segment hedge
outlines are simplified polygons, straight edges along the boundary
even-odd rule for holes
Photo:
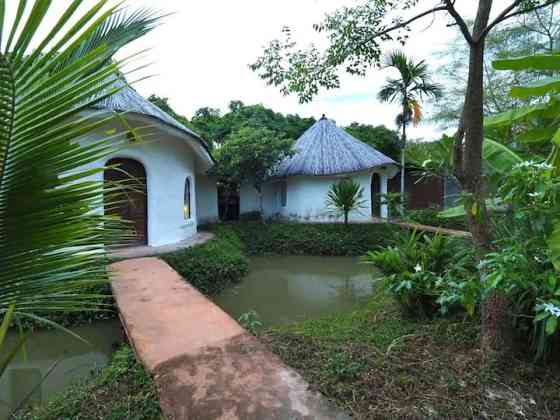
[[[249,264],[248,260],[244,253],[244,246],[233,230],[223,227],[217,227],[212,230],[217,237],[204,244],[167,254],[160,257],[192,285],[208,296],[217,294],[230,284],[239,282],[248,272]]]
[[[346,226],[342,224],[308,224],[286,223],[256,223],[218,225],[208,228],[213,231],[220,230],[227,228],[236,233],[243,243],[248,255],[301,255],[324,256],[361,256],[367,252],[387,245],[394,238],[395,232],[401,228],[385,224],[350,224]]]

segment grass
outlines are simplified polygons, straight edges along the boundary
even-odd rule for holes
[[[137,361],[133,352],[129,347],[122,347],[114,356],[110,364],[105,368],[98,372],[89,380],[77,383],[48,403],[15,417],[18,420],[124,420],[152,420],[163,419],[160,409],[156,389],[150,377],[144,370],[141,364]]]
[[[390,298],[381,292],[366,305],[353,312],[312,320],[260,333],[260,338],[289,365],[298,370],[313,387],[353,414],[355,419],[525,419],[555,419],[560,409],[560,367],[556,365],[545,368],[534,365],[531,361],[512,357],[507,363],[489,368],[484,364],[479,347],[479,322],[461,318],[414,321],[402,318],[399,310]]]

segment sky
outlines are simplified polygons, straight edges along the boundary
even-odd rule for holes
[[[372,69],[366,77],[343,75],[341,88],[321,93],[310,103],[301,105],[295,96],[284,96],[275,88],[269,86],[247,67],[255,61],[268,41],[278,37],[283,26],[291,26],[295,40],[303,47],[315,41],[321,46],[321,38],[312,28],[313,23],[319,23],[325,14],[341,6],[354,4],[356,0],[129,0],[125,3],[133,7],[147,7],[171,15],[164,18],[163,23],[151,33],[126,48],[120,55],[125,56],[149,49],[135,61],[149,66],[136,73],[135,77],[152,76],[133,85],[145,97],[153,93],[167,98],[175,111],[190,118],[196,110],[202,107],[218,108],[225,112],[230,101],[240,100],[247,104],[262,104],[278,112],[318,118],[324,113],[340,125],[346,125],[354,121],[376,125],[383,124],[395,129],[395,117],[400,110],[397,105],[379,103],[375,96],[387,77],[396,75],[388,69]],[[449,27],[450,19],[443,13],[433,19],[429,18],[413,26],[413,35],[403,50],[416,60],[425,59],[433,70],[445,64],[445,60],[434,56],[454,38],[456,29]],[[427,122],[409,132],[410,138],[436,139],[442,131]],[[463,12],[474,13],[473,7],[477,2],[470,0],[459,0]],[[496,0],[496,9],[507,0]],[[65,0],[57,0],[59,6],[64,7]],[[387,45],[387,51],[400,46]],[[429,116],[430,104],[425,107]],[[426,4],[435,3],[428,0]]]

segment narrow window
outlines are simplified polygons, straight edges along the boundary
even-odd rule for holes
[[[189,177],[187,177],[185,181],[184,196],[184,214],[185,220],[187,220],[191,219],[191,181]]]
[[[287,184],[286,182],[282,182],[281,185],[281,205],[282,207],[286,207],[287,205]]]

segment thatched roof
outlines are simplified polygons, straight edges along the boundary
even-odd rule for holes
[[[339,127],[332,121],[324,117],[306,131],[297,141],[295,145],[296,153],[290,158],[281,163],[276,176],[285,177],[289,176],[302,175],[322,176],[358,172],[385,165],[396,164],[393,160],[370,146],[358,140]]]
[[[121,89],[118,92],[96,103],[94,107],[98,109],[104,109],[117,112],[123,112],[142,115],[154,118],[159,121],[178,130],[183,134],[185,134],[197,140],[204,148],[211,158],[206,142],[196,133],[185,126],[145,98],[123,80],[117,80],[113,86]]]

